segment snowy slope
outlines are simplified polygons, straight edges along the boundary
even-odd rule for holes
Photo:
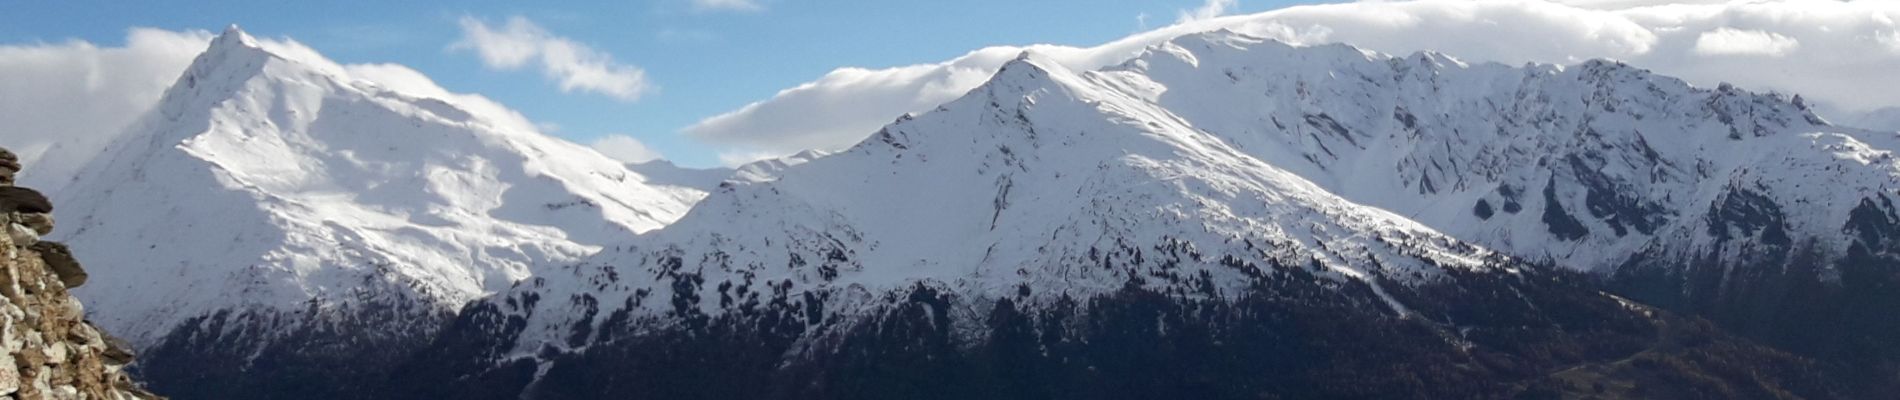
[[[443,311],[532,274],[536,266],[570,261],[677,219],[704,193],[692,188],[646,184],[644,177],[584,147],[535,133],[507,129],[448,101],[407,95],[351,78],[345,72],[267,51],[235,26],[214,41],[164,97],[157,109],[87,169],[61,202],[62,238],[75,247],[96,278],[78,293],[93,309],[92,319],[144,347],[166,334],[183,321],[224,311],[310,315],[363,306]],[[387,329],[408,329],[396,320]]]
[[[921,116],[906,116],[851,150],[786,169],[774,179],[728,182],[680,222],[574,267],[538,275],[532,284],[492,299],[529,322],[513,349],[523,356],[552,343],[579,345],[572,333],[614,329],[616,323],[649,330],[748,307],[763,294],[827,293],[826,314],[862,315],[880,299],[922,282],[970,298],[998,298],[1033,290],[1032,301],[1105,294],[1134,280],[1160,291],[1235,293],[1257,281],[1248,269],[1313,263],[1333,279],[1380,285],[1442,282],[1445,268],[1485,270],[1503,265],[1501,255],[1603,273],[1657,248],[1685,262],[1715,253],[1739,258],[1725,237],[1768,235],[1761,224],[1731,219],[1720,201],[1760,191],[1782,208],[1783,233],[1817,241],[1824,253],[1841,254],[1852,244],[1839,231],[1856,205],[1900,186],[1887,135],[1825,125],[1798,100],[1730,88],[1704,89],[1621,64],[1594,61],[1575,66],[1469,65],[1438,53],[1396,58],[1343,46],[1295,47],[1228,32],[1184,36],[1103,71],[1073,72],[1026,54],[969,95]],[[1161,249],[1186,249],[1157,262]],[[1387,297],[1388,306],[1402,313],[1407,305]]]
[[[1825,125],[1797,99],[1746,92],[1725,86],[1711,91],[1625,65],[1597,60],[1571,66],[1465,64],[1442,54],[1420,53],[1403,58],[1370,53],[1342,45],[1299,48],[1224,31],[1177,38],[1106,72],[1119,89],[1174,112],[1188,124],[1218,136],[1273,165],[1289,169],[1352,201],[1393,211],[1458,237],[1516,255],[1592,271],[1605,271],[1652,242],[1664,231],[1701,228],[1703,211],[1735,181],[1764,170],[1780,170],[1765,183],[1781,204],[1809,203],[1790,217],[1805,236],[1833,235],[1850,208],[1873,189],[1891,182],[1891,166],[1857,167],[1850,150],[1840,151],[1870,133]],[[1817,195],[1794,185],[1818,178],[1849,191]],[[1833,176],[1835,166],[1867,173],[1862,176]]]
[[[498,297],[528,321],[514,349],[522,355],[556,342],[575,346],[570,333],[640,320],[638,329],[662,329],[684,321],[757,307],[766,298],[824,294],[825,315],[863,315],[881,299],[918,284],[940,287],[968,299],[995,299],[1034,293],[1018,300],[1037,303],[1107,294],[1135,281],[1161,292],[1218,297],[1236,295],[1284,266],[1308,268],[1338,285],[1363,284],[1382,296],[1384,285],[1449,281],[1446,269],[1506,273],[1491,252],[1461,243],[1395,214],[1354,204],[1297,175],[1264,162],[1149,103],[1112,88],[1109,74],[1074,72],[1026,53],[977,90],[935,111],[901,119],[853,149],[786,169],[775,180],[730,181],[677,223],[572,268],[540,274],[529,284]],[[1404,303],[1387,296],[1378,308],[1401,314],[1408,312]],[[523,296],[548,300],[522,303]]]
[[[1395,58],[1342,46],[1297,48],[1225,31],[1181,37],[1104,72],[1115,88],[1150,103],[1272,165],[1287,169],[1350,201],[1394,212],[1458,239],[1514,257],[1609,276],[1611,290],[1643,302],[1701,315],[1759,340],[1825,360],[1855,359],[1871,351],[1894,351],[1893,343],[1852,339],[1893,336],[1900,328],[1886,311],[1899,304],[1900,241],[1893,240],[1900,175],[1896,134],[1829,125],[1799,97],[1753,93],[1726,85],[1704,89],[1620,63],[1593,61],[1573,66],[1467,64],[1433,52]]]

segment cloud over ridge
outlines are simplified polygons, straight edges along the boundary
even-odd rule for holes
[[[110,48],[76,40],[53,44],[45,43],[0,46],[0,122],[0,146],[14,151],[29,168],[20,176],[22,185],[50,191],[64,185],[84,162],[151,107],[213,37],[207,30],[179,32],[134,27],[127,32],[125,45]]]
[[[1776,33],[1754,30],[1740,30],[1724,27],[1701,34],[1694,45],[1694,52],[1703,55],[1753,55],[1778,57],[1786,55],[1799,48],[1799,40]]]
[[[624,134],[610,134],[601,137],[592,142],[589,146],[604,155],[623,163],[644,163],[663,158],[660,153],[634,138]]]

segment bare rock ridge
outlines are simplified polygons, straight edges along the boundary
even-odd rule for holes
[[[0,357],[0,395],[7,399],[154,399],[161,398],[142,389],[122,369],[133,360],[130,351],[119,341],[109,336],[85,320],[82,304],[67,291],[84,283],[87,275],[64,244],[39,239],[53,230],[52,207],[44,197],[34,190],[12,186],[14,177],[21,169],[14,154],[0,148],[0,225],[4,225],[7,234],[0,238],[0,346],[6,350]]]

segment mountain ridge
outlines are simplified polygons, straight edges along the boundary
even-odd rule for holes
[[[1846,131],[1863,138],[1871,133],[1828,126],[1799,102],[1777,95],[1756,95],[1724,86],[1711,91],[1611,61],[1588,61],[1574,67],[1531,65],[1519,69],[1498,64],[1469,65],[1436,53],[1419,53],[1406,57],[1370,55],[1342,45],[1305,50],[1239,34],[1218,33],[1191,35],[1160,46],[1111,69],[1125,87],[1256,154],[1357,202],[1387,209],[1457,236],[1523,256],[1551,250],[1553,263],[1589,271],[1607,271],[1672,218],[1667,214],[1707,200],[1714,192],[1695,181],[1737,168],[1727,155],[1800,144],[1755,144],[1760,137],[1792,135],[1812,131]],[[1554,184],[1556,208],[1533,198]],[[1553,221],[1578,221],[1561,234],[1546,217]],[[1576,252],[1580,248],[1612,248],[1611,252]],[[1492,216],[1479,217],[1478,208],[1493,208]]]
[[[787,169],[770,181],[727,181],[679,222],[578,264],[553,270],[466,308],[446,334],[405,371],[450,364],[450,371],[398,376],[527,396],[580,397],[621,396],[823,398],[866,395],[861,384],[924,397],[982,396],[952,382],[880,370],[918,368],[923,376],[965,376],[983,385],[997,343],[1031,346],[1022,363],[1056,362],[1049,369],[1107,367],[1128,360],[1083,349],[1060,353],[1063,342],[1139,350],[1139,344],[1218,339],[1212,332],[1247,330],[1291,341],[1285,351],[1328,357],[1459,358],[1439,351],[1492,354],[1549,373],[1629,355],[1619,346],[1649,340],[1676,319],[1594,288],[1563,268],[1520,261],[1381,208],[1361,205],[1243,148],[1234,134],[1210,132],[1149,98],[1117,70],[1074,72],[1026,52],[977,89],[926,114],[902,117],[851,149]],[[1463,373],[1412,378],[1445,386],[1429,389],[1399,382],[1362,392],[1332,391],[1336,376],[1305,376],[1272,383],[1235,377],[1233,387],[1270,386],[1269,392],[1322,396],[1433,393],[1444,396],[1505,396],[1525,390],[1466,385],[1466,379],[1534,386],[1552,383],[1476,367]],[[1382,339],[1417,346],[1418,353],[1386,350],[1342,353],[1284,324],[1320,324],[1336,317],[1342,336],[1378,329],[1404,333]],[[1798,376],[1787,382],[1721,382],[1722,390],[1794,390],[1806,396],[1829,397],[1831,392]],[[1322,117],[1300,119],[1350,147],[1373,139]],[[1709,337],[1745,360],[1785,360],[1729,337]],[[1302,55],[1348,54],[1384,68],[1386,59],[1338,46],[1291,50]],[[1327,311],[1263,321],[1247,316],[1282,307]],[[1159,388],[1140,382],[1097,396],[1138,398]],[[1325,368],[1295,360],[1260,361],[1237,372],[1265,368]],[[693,383],[722,379],[748,382],[728,390],[692,392]],[[744,378],[656,370],[657,366],[738,371]],[[1708,374],[1705,361],[1684,361],[1684,374]],[[1532,348],[1569,355],[1547,359],[1516,352]],[[1129,370],[1102,379],[1155,379]],[[1110,346],[1125,331],[1145,339]],[[1211,336],[1170,337],[1176,328]],[[1028,338],[999,339],[1016,328]],[[1569,349],[1590,334],[1600,341]],[[1427,54],[1417,60],[1456,62]],[[426,395],[471,395],[451,390]],[[1227,32],[1227,39],[1258,41]]]
[[[567,142],[497,128],[451,102],[395,94],[265,50],[232,28],[183,76],[139,142],[88,168],[84,197],[64,201],[83,215],[70,239],[79,249],[148,248],[94,264],[105,278],[84,290],[118,312],[174,318],[153,323],[104,314],[103,323],[149,334],[136,343],[155,349],[143,370],[157,389],[180,396],[467,398],[841,398],[853,396],[1138,398],[1190,393],[1204,397],[1518,396],[1690,381],[1669,394],[1724,397],[1851,397],[1817,370],[1881,369],[1891,347],[1836,340],[1872,349],[1872,361],[1842,358],[1828,338],[1745,326],[1803,311],[1818,324],[1859,318],[1848,336],[1900,332],[1879,310],[1900,292],[1882,289],[1900,262],[1900,221],[1892,135],[1830,126],[1799,99],[1722,87],[1706,89],[1615,62],[1589,61],[1576,66],[1469,64],[1436,52],[1395,57],[1344,46],[1299,47],[1223,31],[1183,36],[1109,68],[1076,72],[1026,51],[976,89],[930,112],[903,116],[849,150],[750,164],[719,180],[658,164],[626,166]],[[1839,315],[1808,312],[1852,302],[1868,303]],[[242,371],[198,371],[190,365],[252,365]],[[1700,315],[1746,335],[1740,338],[1693,319]]]

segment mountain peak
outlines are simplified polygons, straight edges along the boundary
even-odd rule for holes
[[[255,39],[235,25],[231,25],[221,34],[209,43],[204,51],[198,55],[161,100],[158,109],[168,119],[178,120],[191,110],[209,108],[204,103],[214,104],[228,98],[246,81],[250,80],[263,72],[267,63],[274,58],[281,59],[266,49]]]
[[[1058,65],[1055,61],[1050,59],[1048,56],[1034,50],[1024,50],[1017,55],[1012,61],[1005,65],[1021,63],[1040,68],[1044,65]]]
[[[256,48],[258,47],[254,38],[244,31],[236,24],[231,24],[226,27],[221,34],[212,41],[212,48],[216,48],[234,46],[238,46]]]
[[[79,217],[68,241],[76,248],[100,255],[91,263],[105,274],[80,295],[111,310],[94,317],[115,330],[141,333],[132,340],[145,345],[156,341],[174,325],[223,310],[278,312],[311,302],[386,308],[446,308],[526,276],[532,267],[573,261],[607,243],[670,223],[704,192],[695,188],[651,184],[639,174],[583,146],[538,134],[497,128],[452,101],[408,96],[362,84],[324,56],[289,42],[260,42],[234,26],[212,41],[161,99],[155,114],[142,121],[82,172],[82,179],[64,194]],[[234,278],[245,282],[242,295],[219,294],[206,288],[228,287]],[[161,274],[170,285],[148,285]]]
[[[232,24],[210,42],[206,49],[194,62],[188,72],[208,69],[213,65],[206,65],[220,63],[235,58],[227,54],[270,54],[255,38],[240,28],[236,24]]]
[[[1070,69],[1062,63],[1045,54],[1032,50],[1026,50],[1002,66],[978,92],[989,89],[992,100],[1004,104],[1013,104],[1025,95],[1040,91],[1072,92],[1078,88],[1089,86],[1080,78],[1081,73]]]
[[[1048,75],[1053,71],[1060,71],[1067,72],[1067,69],[1058,62],[1045,55],[1032,50],[1025,50],[999,68],[998,72],[992,76],[992,81],[1007,80],[1039,80]]]

